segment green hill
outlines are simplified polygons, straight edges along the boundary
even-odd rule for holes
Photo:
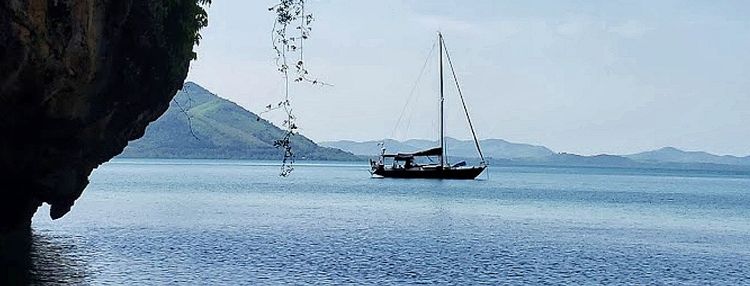
[[[264,159],[277,160],[283,157],[283,151],[273,146],[274,140],[281,139],[284,135],[284,131],[253,113],[228,100],[218,97],[195,83],[189,82],[177,94],[167,110],[160,118],[149,125],[143,137],[137,140],[131,141],[119,157],[138,158],[198,158],[221,159]],[[292,136],[292,146],[296,159],[319,160],[357,160],[356,156],[338,149],[322,147],[302,135]]]

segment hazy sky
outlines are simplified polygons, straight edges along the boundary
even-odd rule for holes
[[[309,1],[308,8],[316,16],[311,37],[304,47],[309,71],[334,87],[293,84],[293,104],[303,134],[317,141],[345,139],[368,140],[385,138],[436,138],[437,106],[437,58],[433,55],[398,127],[396,123],[439,29],[443,32],[480,138],[500,138],[515,142],[541,144],[560,152],[625,154],[667,146],[725,154],[750,156],[750,1],[356,1]],[[217,0],[209,8],[210,26],[204,30],[197,61],[192,64],[189,79],[255,112],[281,99],[283,83],[274,64],[270,38],[274,15],[267,10],[275,1]],[[446,96],[448,136],[470,138],[454,89],[448,88]],[[270,114],[266,117],[277,122],[282,114]]]

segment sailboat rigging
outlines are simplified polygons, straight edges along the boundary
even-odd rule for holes
[[[442,34],[438,31],[439,59],[439,140],[439,146],[425,150],[411,153],[402,153],[386,154],[384,147],[377,161],[370,160],[372,176],[399,178],[423,178],[446,179],[474,179],[485,170],[487,166],[478,140],[466,106],[450,56],[445,46]],[[453,165],[448,164],[444,132],[445,127],[444,116],[444,94],[443,55],[444,51],[451,71],[472,135],[473,139],[481,160],[479,166],[467,166],[464,161]],[[416,157],[430,157],[438,156],[438,164],[416,164]],[[386,166],[385,161],[389,158],[392,162],[391,166]]]

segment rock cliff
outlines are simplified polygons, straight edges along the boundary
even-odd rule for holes
[[[0,4],[0,176],[4,179],[0,183],[0,232],[29,228],[32,215],[43,202],[50,205],[52,219],[66,215],[88,183],[88,177],[94,168],[121,152],[129,140],[141,137],[146,126],[162,114],[186,77],[190,60],[194,58],[193,46],[199,36],[197,31],[207,23],[205,11],[199,6],[206,0],[3,0]]]

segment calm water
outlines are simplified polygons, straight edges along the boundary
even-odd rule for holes
[[[365,166],[341,165],[299,165],[291,178],[278,178],[278,167],[260,162],[222,161],[152,161],[122,160],[104,165],[96,170],[84,195],[65,218],[50,222],[46,206],[33,219],[32,276],[40,282],[94,284],[380,284],[601,284],[750,284],[750,174],[736,173],[573,168],[494,167],[484,180],[460,181],[370,179]]]

